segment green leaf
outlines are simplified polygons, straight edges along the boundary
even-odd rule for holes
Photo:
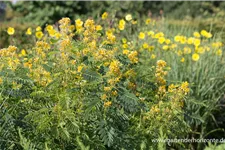
[[[97,79],[97,81],[101,80],[101,75],[95,71],[88,69],[83,69],[82,71],[82,75],[84,79],[90,82],[96,81]]]
[[[59,41],[60,40],[51,38],[50,41],[50,42],[54,44],[55,43]]]

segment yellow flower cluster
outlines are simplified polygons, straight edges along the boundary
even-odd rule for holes
[[[222,54],[222,42],[215,42],[211,45],[204,45],[205,40],[212,37],[212,34],[204,30],[200,32],[194,32],[192,37],[188,37],[181,35],[177,35],[173,38],[169,38],[161,31],[152,29],[146,31],[142,30],[138,33],[138,37],[137,41],[130,41],[129,37],[125,38],[124,33],[126,32],[119,32],[125,29],[126,24],[132,25],[134,21],[131,14],[127,14],[124,19],[119,20],[119,22],[106,27],[101,24],[96,24],[93,19],[87,19],[85,22],[80,19],[76,19],[75,24],[71,24],[70,18],[64,18],[59,21],[59,29],[57,29],[51,25],[47,25],[43,31],[41,27],[37,27],[35,34],[38,40],[32,49],[26,49],[19,50],[12,46],[6,49],[0,50],[0,56],[4,56],[9,68],[15,70],[16,66],[21,65],[29,70],[28,76],[36,82],[40,86],[45,86],[52,82],[53,78],[59,76],[59,73],[54,73],[46,70],[45,67],[51,64],[55,70],[59,70],[63,72],[62,83],[63,85],[75,84],[78,80],[82,80],[82,74],[87,69],[91,69],[102,75],[106,82],[103,89],[104,93],[100,96],[102,100],[105,100],[104,105],[105,107],[109,107],[112,103],[110,98],[118,96],[118,92],[115,87],[121,80],[126,80],[126,87],[138,93],[137,96],[142,95],[135,91],[137,86],[135,79],[137,73],[133,67],[144,59],[149,58],[147,61],[155,62],[156,57],[164,57],[156,51],[158,49],[165,53],[169,52],[177,54],[179,58],[178,60],[183,63],[190,57],[194,61],[198,61],[200,56],[211,49],[215,49],[215,54],[221,56]],[[155,75],[156,83],[158,88],[156,95],[161,100],[167,96],[178,101],[189,92],[187,81],[180,85],[182,86],[170,84],[167,90],[165,77],[167,74],[166,68],[167,64],[164,60],[158,60],[157,62]],[[151,107],[153,112],[160,112],[160,106]],[[106,20],[109,14],[105,11],[102,15],[102,20]],[[150,18],[145,20],[146,27],[153,22]],[[15,30],[9,27],[8,32],[10,35],[14,34]],[[32,29],[28,28],[26,32],[27,35],[32,35]],[[87,58],[92,67],[81,61]],[[74,78],[74,83],[66,82],[72,78]],[[147,55],[143,57],[146,51]],[[176,95],[173,93],[182,93]],[[76,37],[76,41],[72,40]],[[136,48],[140,45],[140,49]],[[123,58],[119,58],[121,54]]]
[[[138,52],[136,51],[131,51],[128,55],[129,60],[133,63],[138,63],[138,58],[137,55],[138,57]]]
[[[164,71],[164,69],[166,66],[166,62],[162,60],[158,60],[157,62],[156,71],[155,75],[157,84],[161,85],[165,85],[166,84],[166,80],[164,78],[165,75],[167,75],[167,71]],[[162,92],[164,90],[162,87]]]
[[[112,102],[110,101],[106,101],[108,102],[104,102],[104,107],[106,107],[106,108],[112,105]]]
[[[76,21],[75,19],[76,29],[78,32],[81,32],[83,28],[83,21],[80,20],[82,19],[77,19]]]
[[[184,105],[184,98],[189,92],[190,91],[188,86],[189,86],[188,82],[184,82],[179,85],[177,83],[176,85],[172,84],[169,85],[167,90],[165,85],[159,87],[159,91],[162,91],[155,96],[161,97],[158,102],[150,106],[150,111],[144,114],[143,119],[145,123],[145,124],[155,126],[159,125],[163,123],[169,123],[175,118],[180,115],[182,116],[182,113],[179,112],[181,112]],[[163,97],[160,96],[162,95],[159,95],[163,93]],[[154,120],[154,123],[151,121]]]
[[[207,38],[211,38],[212,36],[213,35],[205,30],[202,30],[201,33],[201,35]]]
[[[52,78],[50,72],[48,72],[43,68],[40,66],[38,66],[38,67],[34,69],[30,69],[30,72],[28,76],[35,81],[38,85],[45,86],[49,84],[50,82],[51,84]]]
[[[113,34],[115,30],[112,28],[111,28],[107,30],[106,33],[107,38],[108,42],[112,44],[116,42],[116,36]]]
[[[109,74],[118,75],[120,74],[120,68],[119,68],[121,65],[119,61],[118,60],[114,60],[110,63],[109,68],[109,73],[108,71]]]
[[[151,59],[154,59],[157,52],[160,56],[161,54],[162,53],[174,53],[180,57],[178,60],[182,63],[189,62],[190,58],[194,63],[200,60],[202,54],[203,55],[207,52],[213,51],[214,52],[210,54],[214,54],[221,57],[223,54],[222,48],[223,44],[220,42],[215,41],[210,45],[209,46],[210,42],[207,40],[213,37],[211,33],[206,31],[207,30],[203,30],[200,32],[193,32],[193,36],[189,37],[188,37],[184,35],[177,35],[172,38],[168,38],[163,34],[165,33],[159,31],[155,29],[156,30],[144,31],[139,32],[138,38],[144,41],[141,44],[140,51],[147,50],[152,52],[150,56]],[[160,43],[157,46],[158,51],[152,51],[157,48],[154,46],[150,46],[149,41],[151,41],[151,43]],[[165,52],[160,52],[160,49],[164,50]],[[148,24],[147,21],[146,19],[146,24]]]
[[[17,49],[18,51],[17,47],[13,46],[8,46],[10,47],[2,49],[0,50],[1,64],[1,68],[0,66],[1,70],[3,67],[8,67],[6,68],[14,71],[15,71],[19,65],[20,63],[19,56],[17,54]]]
[[[17,49],[18,48],[14,46],[10,46],[7,48],[1,49],[0,52],[0,56],[4,57],[11,56],[15,55]]]

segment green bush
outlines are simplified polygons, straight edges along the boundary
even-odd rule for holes
[[[124,12],[128,12],[134,10],[138,12],[143,12],[142,7],[143,3],[141,2],[134,2],[136,3],[128,2],[106,2],[108,1],[100,2],[92,2],[78,1],[74,2],[70,1],[66,2],[61,2],[57,1],[53,2],[48,2],[42,1],[38,2],[32,1],[34,2],[25,2],[27,3],[20,1],[22,2],[18,2],[14,5],[10,5],[14,11],[15,13],[19,13],[22,17],[14,18],[18,21],[23,23],[30,22],[32,21],[34,24],[43,26],[44,25],[48,23],[49,24],[53,24],[59,20],[61,18],[65,16],[69,17],[73,20],[79,16],[85,17],[84,16],[85,14],[88,18],[89,16],[96,17],[103,13],[105,11],[107,11],[111,13],[115,13],[118,12],[118,14],[116,15],[122,16]]]
[[[147,2],[134,3],[130,2],[103,2],[91,2],[90,4],[82,3],[82,7],[92,6],[89,11],[80,14],[67,14],[72,16],[71,23],[66,17],[59,22],[55,23],[55,19],[62,14],[57,12],[53,19],[49,19],[53,26],[44,24],[46,20],[35,20],[43,25],[41,30],[36,32],[37,25],[21,26],[22,30],[15,26],[5,23],[1,33],[7,48],[1,49],[0,100],[0,138],[0,149],[146,149],[166,149],[170,148],[181,149],[203,149],[208,143],[174,143],[170,145],[166,143],[154,143],[152,139],[183,138],[194,138],[198,139],[211,138],[220,138],[224,137],[223,106],[225,86],[224,53],[223,33],[220,29],[222,26],[221,19],[223,15],[212,18],[214,12],[220,12],[216,8],[222,7],[223,3],[211,2],[197,2],[193,4],[186,2],[163,3],[163,5],[179,10],[178,6],[185,11],[185,6],[181,6],[185,4],[194,5],[210,12],[205,14],[193,15],[195,23],[188,17],[184,21],[167,19],[163,17],[170,10],[165,8],[161,18],[151,18],[141,15],[142,11],[150,7]],[[160,2],[152,2],[151,7],[157,11],[163,7]],[[7,35],[7,29],[10,25],[16,29],[14,35]],[[32,27],[33,34],[29,36],[25,34],[27,27]],[[47,6],[51,2],[32,3],[39,9],[38,5]],[[32,17],[26,14],[20,22],[28,22]],[[65,5],[61,5],[60,10],[66,7],[70,10],[69,4],[74,5],[69,2]],[[108,12],[108,19],[101,16],[104,11]],[[130,13],[131,8],[137,9],[134,14]],[[53,2],[55,7],[60,2]],[[94,16],[95,23],[89,16]],[[210,23],[218,22],[219,26]],[[124,17],[128,12],[132,15]],[[76,2],[76,7],[81,4]]]
[[[145,67],[151,63],[143,63],[146,55],[142,55],[142,51],[137,51],[137,45],[124,40],[123,37],[127,36],[132,26],[131,22],[127,22],[128,25],[127,32],[121,31],[117,28],[118,24],[112,24],[115,30],[109,29],[108,20],[101,20],[102,29],[91,19],[86,20],[85,23],[80,20],[76,20],[76,33],[68,18],[64,18],[58,22],[60,30],[52,26],[48,26],[43,30],[36,31],[38,33],[45,32],[44,36],[37,36],[38,41],[25,48],[12,46],[0,50],[1,60],[0,90],[1,96],[0,102],[1,110],[0,114],[1,118],[0,122],[1,128],[0,136],[2,137],[0,145],[1,149],[90,149],[140,149],[161,147],[165,147],[165,144],[159,144],[152,142],[152,139],[171,137],[169,138],[182,137],[187,134],[189,127],[184,121],[183,110],[183,106],[186,96],[189,92],[189,87],[187,82],[176,83],[176,85],[171,85],[166,82],[166,76],[169,70],[165,61],[161,60],[155,61],[153,67]],[[130,45],[125,50],[126,45]],[[147,55],[151,53],[146,52]]]
[[[225,2],[165,2],[167,1],[161,2],[151,2],[147,1],[137,2],[106,2],[108,1],[100,2],[95,1],[89,2],[82,1],[70,2],[50,2],[43,1],[37,2],[18,2],[14,5],[10,5],[12,9],[13,9],[15,13],[20,13],[22,17],[17,18],[17,21],[28,22],[32,22],[37,25],[44,25],[47,23],[52,24],[61,18],[65,16],[72,18],[70,19],[74,19],[78,16],[84,15],[89,16],[95,17],[106,11],[113,14],[117,13],[118,16],[122,17],[126,13],[132,12],[135,10],[134,16],[138,17],[147,15],[151,12],[152,15],[157,17],[162,15],[166,17],[178,19],[191,18],[199,18],[224,17],[224,8]]]

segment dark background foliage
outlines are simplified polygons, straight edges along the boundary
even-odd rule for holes
[[[206,2],[200,1],[193,2],[187,1],[171,1],[148,1],[132,2],[116,1],[118,2],[110,1],[90,1],[92,2],[84,1],[37,1],[21,2],[22,1],[14,3],[5,2],[0,3],[1,18],[7,14],[1,12],[4,10],[7,12],[5,5],[8,4],[8,9],[12,9],[14,15],[4,18],[9,20],[14,19],[18,19],[22,22],[32,21],[34,23],[40,25],[40,24],[53,23],[61,18],[66,16],[74,19],[80,15],[97,16],[105,11],[110,12],[116,12],[119,16],[123,14],[128,12],[137,15],[144,16],[150,13],[154,16],[158,16],[163,14],[166,17],[177,19],[194,18],[202,18],[215,16],[220,15],[224,15],[225,6],[225,2],[221,1],[210,1]]]

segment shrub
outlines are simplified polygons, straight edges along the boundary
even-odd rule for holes
[[[187,82],[174,85],[170,85],[168,89],[165,78],[167,71],[166,61],[159,60],[155,67],[144,68],[141,64],[143,60],[141,53],[137,51],[132,43],[127,47],[126,52],[122,50],[123,45],[121,43],[119,30],[105,27],[103,30],[101,26],[95,24],[94,20],[88,19],[83,23],[80,19],[76,20],[76,33],[68,18],[64,18],[58,22],[60,31],[49,24],[45,29],[46,34],[43,37],[36,34],[39,39],[36,44],[25,49],[20,49],[14,46],[10,46],[1,50],[1,103],[2,110],[8,111],[1,111],[1,116],[11,115],[11,118],[1,120],[4,131],[1,135],[4,141],[1,145],[2,148],[11,146],[17,147],[42,149],[46,147],[57,149],[69,149],[79,147],[80,142],[95,149],[104,149],[108,147],[115,149],[122,148],[129,149],[135,147],[139,147],[143,139],[149,143],[151,139],[159,136],[160,131],[156,129],[160,126],[164,134],[172,137],[176,136],[172,131],[185,132],[184,127],[179,130],[173,127],[181,125],[183,118],[183,103],[185,96],[189,91]],[[7,140],[18,140],[12,146]],[[13,126],[16,130],[6,129]],[[41,29],[35,33],[42,33]],[[19,127],[19,138],[17,133]],[[140,136],[139,140],[135,139]]]
[[[14,37],[15,46],[11,45],[0,50],[1,72],[1,95],[0,102],[2,119],[0,120],[1,128],[0,136],[2,137],[1,148],[28,149],[131,149],[144,149],[187,148],[194,147],[200,149],[204,146],[200,144],[196,145],[188,143],[175,143],[171,146],[165,143],[154,143],[154,139],[164,139],[187,138],[191,137],[203,139],[220,130],[218,126],[216,130],[211,130],[216,123],[214,116],[219,100],[224,94],[225,89],[223,44],[220,38],[205,29],[200,32],[184,28],[180,32],[178,29],[170,30],[164,20],[155,20],[149,17],[145,21],[133,19],[132,15],[128,15],[123,18],[111,18],[112,14],[105,13],[96,21],[89,19],[85,20],[76,19],[74,25],[69,18],[63,18],[55,25],[48,25],[43,29],[39,27],[35,29],[35,36],[30,36],[36,40],[25,47],[21,46]]]

